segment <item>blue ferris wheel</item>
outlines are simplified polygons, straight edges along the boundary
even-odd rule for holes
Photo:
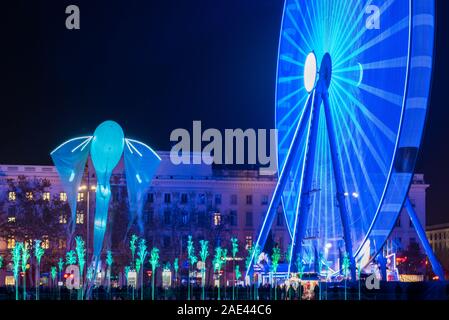
[[[356,268],[363,268],[380,253],[393,228],[402,208],[406,208],[436,274],[444,280],[444,274],[432,251],[407,195],[412,180],[426,120],[433,65],[435,8],[432,0],[286,0],[280,36],[276,90],[275,123],[278,130],[278,157],[279,179],[255,245],[263,248],[280,205],[282,206],[291,240],[289,272],[295,268],[294,262],[298,257],[316,268],[318,258],[326,261],[327,269],[339,273],[343,256],[349,257],[352,280],[356,278]]]

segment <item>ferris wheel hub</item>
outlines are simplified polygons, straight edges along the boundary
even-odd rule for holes
[[[325,54],[321,63],[320,69],[317,68],[318,64],[316,56],[312,50],[307,56],[304,65],[304,86],[307,92],[310,93],[314,90],[317,85],[318,80],[321,80],[325,87],[329,88],[331,82],[332,74],[332,60],[330,54],[328,53]],[[319,74],[319,79],[317,78]]]
[[[331,57],[329,53],[326,53],[323,57],[319,73],[320,77],[320,81],[321,79],[327,88],[329,88],[331,82],[332,76],[332,61]]]
[[[317,78],[317,61],[316,56],[314,52],[310,52],[306,58],[304,66],[304,84],[305,88],[308,93],[312,92],[315,87],[316,82]]]

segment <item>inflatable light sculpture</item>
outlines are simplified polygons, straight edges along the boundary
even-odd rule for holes
[[[113,121],[105,121],[97,127],[93,135],[76,138],[66,141],[52,152],[51,156],[59,175],[71,209],[71,234],[68,240],[71,240],[75,230],[77,199],[78,192],[89,155],[90,155],[95,171],[97,180],[94,226],[93,260],[98,263],[101,252],[108,219],[108,210],[111,197],[111,186],[110,181],[113,171],[123,156],[126,178],[130,215],[130,225],[137,219],[140,232],[143,233],[142,213],[144,196],[160,163],[161,159],[150,147],[141,142],[126,138],[120,125]]]

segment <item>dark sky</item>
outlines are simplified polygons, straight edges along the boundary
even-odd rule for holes
[[[81,1],[77,0],[65,1],[16,0],[2,4],[0,23],[1,55],[0,67],[1,143],[0,163],[23,164],[51,164],[49,152],[66,139],[79,135],[92,133],[98,124],[107,119],[116,120],[122,125],[127,136],[141,139],[157,149],[166,150],[170,148],[169,135],[174,128],[190,128],[193,120],[203,120],[203,127],[228,128],[272,128],[274,124],[274,89],[278,38],[283,0],[211,0]],[[438,25],[436,66],[430,115],[418,170],[425,173],[431,188],[428,193],[428,223],[449,222],[449,142],[449,111],[444,96],[449,90],[446,79],[449,73],[448,21],[449,1],[438,0]],[[79,5],[81,12],[81,31],[70,31],[65,28],[65,7],[70,4]]]

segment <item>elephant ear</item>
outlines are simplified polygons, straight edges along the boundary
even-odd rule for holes
[[[84,172],[85,167],[89,153],[92,136],[86,136],[84,137],[75,138],[67,141],[51,152],[51,157],[59,175],[63,189],[67,196],[67,200],[71,209],[72,222],[75,221],[76,216],[77,198],[78,192]]]
[[[161,162],[161,159],[156,152],[144,143],[130,139],[125,139],[125,146],[124,157],[128,196],[130,215],[130,225],[137,218],[140,232],[143,234],[144,228],[143,229],[142,214],[144,201],[144,197]]]

